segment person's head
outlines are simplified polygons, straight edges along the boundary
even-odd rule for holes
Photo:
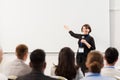
[[[44,51],[41,49],[37,49],[33,51],[32,51],[30,55],[30,66],[31,66],[33,70],[37,70],[43,72],[44,72],[44,70],[46,67],[45,56],[46,56]]]
[[[86,66],[88,68],[89,72],[96,73],[100,73],[102,67],[104,66],[103,61],[103,57],[101,53],[102,52],[96,51],[92,51],[90,52],[89,52],[87,57]]]
[[[84,24],[81,29],[81,32],[85,33],[83,34],[88,34],[92,31],[90,25],[88,24]]]
[[[58,62],[58,63],[55,73],[56,75],[66,77],[67,79],[71,79],[75,77],[76,73],[75,60],[75,54],[72,50],[72,49],[68,47],[65,47],[61,49],[59,53]]]
[[[117,49],[113,47],[110,47],[106,49],[105,54],[105,59],[107,63],[107,64],[112,65],[114,65],[118,59],[119,53]]]
[[[19,44],[16,48],[16,54],[18,59],[21,59],[25,61],[27,59],[28,51],[28,47],[24,44]]]
[[[2,62],[3,56],[3,52],[1,48],[0,50],[0,63]]]
[[[63,65],[64,67],[70,65],[74,65],[75,61],[75,56],[74,58],[75,53],[73,52],[71,48],[67,47],[65,47],[61,49],[59,53],[59,58],[58,65]]]

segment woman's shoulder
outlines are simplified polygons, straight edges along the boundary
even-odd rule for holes
[[[77,73],[83,75],[83,73],[81,69],[82,68],[78,68]]]
[[[94,37],[90,35],[89,36],[90,39],[94,39]]]
[[[51,67],[51,75],[54,76],[55,75],[55,71],[57,67],[58,66],[54,65]]]
[[[54,65],[50,68],[52,69],[56,69],[57,67],[58,66]]]

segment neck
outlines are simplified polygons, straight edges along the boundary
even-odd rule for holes
[[[112,63],[114,64],[110,64],[106,63],[107,66],[114,66],[116,64]]]
[[[90,33],[83,33],[84,35],[88,35]]]
[[[44,70],[37,69],[33,69],[31,70],[39,72],[44,73]]]

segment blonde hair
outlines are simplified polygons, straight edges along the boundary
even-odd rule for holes
[[[87,58],[86,65],[89,71],[95,73],[100,73],[101,69],[103,66],[103,57],[101,53],[102,52],[96,51],[91,51],[90,53],[89,51]]]

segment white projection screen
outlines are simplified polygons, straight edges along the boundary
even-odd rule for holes
[[[94,37],[96,45],[97,50],[103,51],[110,45],[110,41],[109,18],[109,0],[0,0],[0,44],[4,51],[7,52],[14,52],[17,45],[22,43],[26,44],[29,48],[29,52],[37,48],[39,48],[43,49],[47,52],[59,52],[62,47],[66,47],[66,46],[70,47],[76,52],[78,47],[78,43],[77,45],[78,40],[70,36],[68,32],[64,29],[64,25],[68,25],[75,33],[81,33],[80,30],[82,25],[88,23],[86,24],[90,24],[92,31],[91,35]]]

